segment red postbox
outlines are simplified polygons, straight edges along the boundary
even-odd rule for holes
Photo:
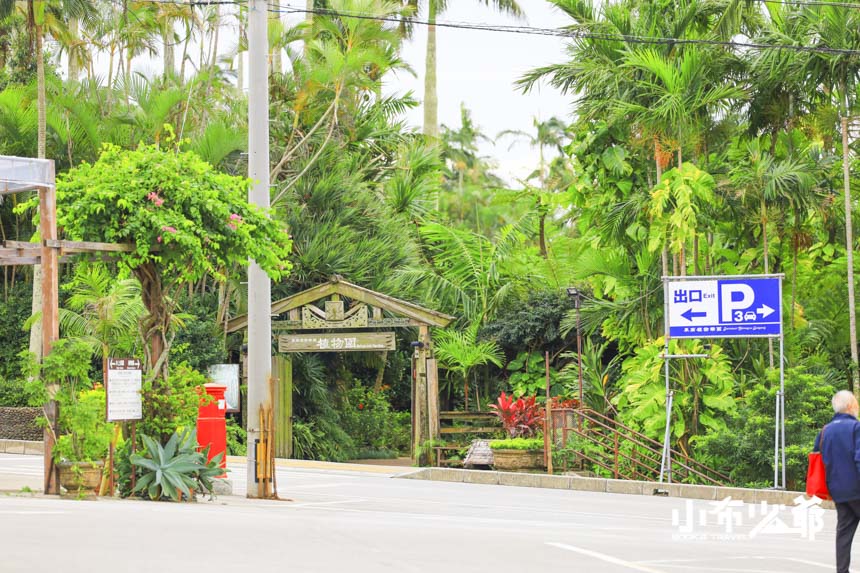
[[[224,454],[220,464],[222,468],[226,468],[226,404],[225,393],[228,387],[218,384],[205,384],[204,388],[209,399],[201,401],[198,414],[197,431],[198,446],[202,450],[209,448],[208,461],[220,453]],[[225,472],[221,477],[227,477]]]

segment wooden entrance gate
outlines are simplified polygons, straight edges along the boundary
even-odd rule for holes
[[[290,353],[302,352],[386,352],[395,350],[395,333],[390,329],[417,328],[417,339],[413,341],[412,412],[412,452],[427,440],[439,438],[439,396],[437,363],[434,357],[430,328],[447,326],[454,321],[453,317],[355,285],[335,276],[326,283],[273,303],[271,307],[273,333],[277,334],[280,355],[274,358],[273,368],[275,408],[275,449],[277,457],[290,457],[292,444],[292,370]],[[247,329],[247,315],[233,318],[228,324],[228,333]]]

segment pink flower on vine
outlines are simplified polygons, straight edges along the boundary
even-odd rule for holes
[[[163,239],[161,235],[160,234],[157,238],[157,242],[160,243],[164,242],[163,241]]]
[[[233,221],[238,222],[242,222],[243,220],[243,218],[238,214],[234,213],[230,215],[230,220]]]
[[[164,232],[168,232],[174,234],[178,232],[177,229],[171,226],[163,226],[161,230]]]
[[[237,229],[237,225],[233,223],[227,223],[228,228],[229,228],[234,231],[238,230]]]
[[[151,192],[147,195],[147,199],[149,200],[157,206],[159,207],[163,205],[164,201],[164,199],[160,198],[156,192]]]

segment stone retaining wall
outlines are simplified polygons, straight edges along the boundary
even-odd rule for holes
[[[10,440],[41,441],[43,438],[43,431],[35,422],[36,418],[42,415],[42,409],[37,407],[33,408],[0,407],[0,440]]]

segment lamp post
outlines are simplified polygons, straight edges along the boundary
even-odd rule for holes
[[[577,352],[578,358],[579,401],[579,408],[582,409],[584,404],[583,387],[582,352],[581,321],[581,307],[582,293],[578,288],[572,287],[567,287],[567,295],[573,303],[576,311]],[[582,420],[581,416],[578,416],[579,424],[581,427]]]

